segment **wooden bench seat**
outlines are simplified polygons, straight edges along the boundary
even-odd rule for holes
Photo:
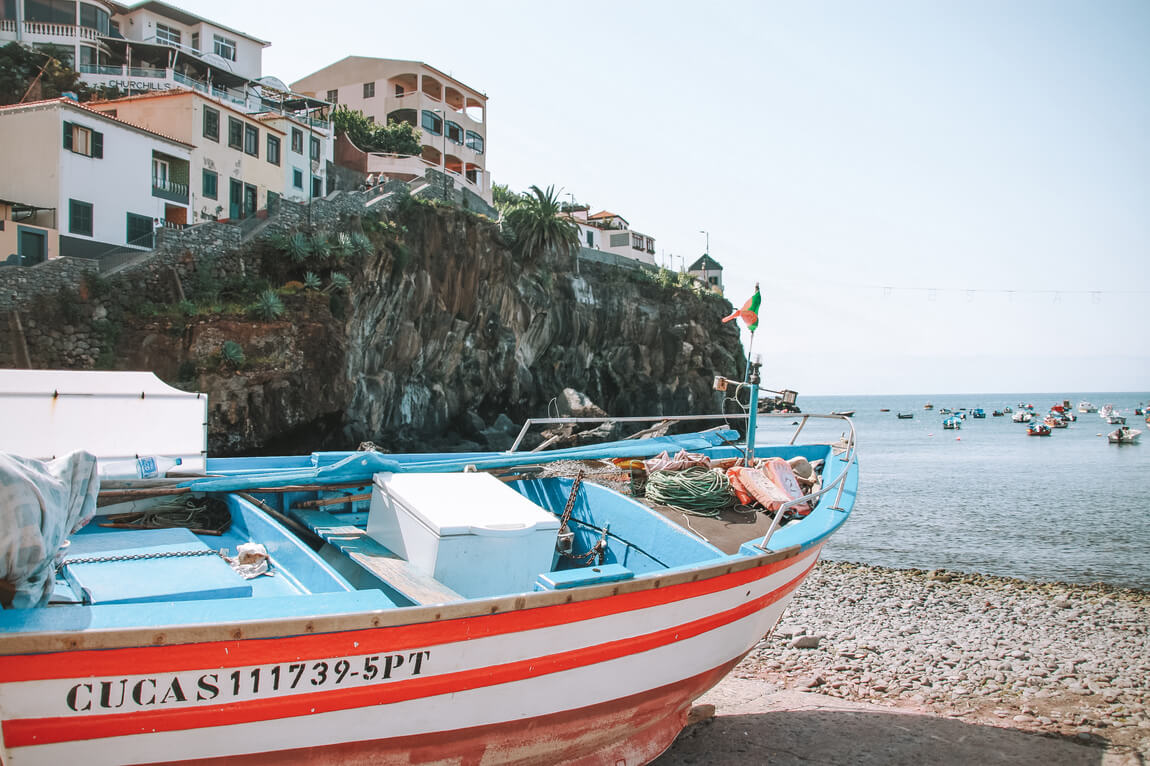
[[[317,510],[292,509],[291,515],[314,532],[340,554],[342,558],[359,566],[404,598],[415,604],[426,605],[466,600],[463,596],[427,574],[419,570],[368,535],[364,529],[342,523],[328,512]],[[339,568],[340,561],[328,561]]]

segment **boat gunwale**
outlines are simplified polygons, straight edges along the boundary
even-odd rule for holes
[[[482,599],[312,616],[172,624],[161,624],[79,630],[47,630],[23,632],[0,632],[0,656],[93,650],[172,646],[219,641],[245,641],[398,627],[488,616],[532,609],[573,604],[708,580],[762,567],[800,556],[827,536],[822,534],[816,539],[777,550],[751,554],[743,554],[668,571],[651,572],[628,580],[567,589],[503,595]]]

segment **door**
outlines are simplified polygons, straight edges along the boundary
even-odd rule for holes
[[[242,216],[243,190],[244,184],[236,179],[229,179],[229,219],[234,220],[239,220]]]
[[[249,184],[244,184],[243,197],[243,217],[247,218],[255,216],[257,209],[257,188]]]
[[[18,254],[22,265],[29,266],[44,262],[46,255],[46,238],[45,233],[21,227],[19,231],[18,246]]]

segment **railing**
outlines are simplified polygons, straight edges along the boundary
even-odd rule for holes
[[[124,66],[120,65],[116,66],[100,65],[96,66],[83,64],[78,67],[78,71],[82,74],[93,74],[120,77],[124,76]]]
[[[161,179],[153,177],[152,182],[152,192],[153,196],[172,201],[182,202],[187,203],[189,196],[189,185],[165,179]]]
[[[24,36],[51,37],[66,37],[71,38],[76,37],[89,41],[96,41],[100,38],[98,31],[89,27],[45,22],[24,20],[22,32]],[[0,31],[15,32],[17,28],[15,19],[0,20]]]
[[[832,490],[836,490],[835,500],[830,510],[843,510],[839,506],[847,477],[856,460],[856,439],[854,426],[849,417],[840,415],[803,414],[800,422],[788,444],[793,445],[809,419],[841,420],[847,424],[849,431],[845,439],[844,452],[838,459],[846,464],[833,481],[817,490],[785,503],[776,512],[771,524],[761,542],[757,543],[756,547],[766,552],[769,541],[790,509],[808,503],[814,504],[821,497]],[[585,418],[535,418],[526,420],[509,452],[515,453],[532,426],[547,424],[593,424],[628,422],[634,423],[647,422],[686,422],[747,420],[751,417],[762,418],[795,418],[795,413],[736,413],[732,414],[704,415],[657,416],[603,417]],[[747,445],[747,451],[753,454],[754,445]]]
[[[168,74],[168,70],[159,68],[143,67],[130,67],[128,70],[128,77],[153,78],[166,79]]]

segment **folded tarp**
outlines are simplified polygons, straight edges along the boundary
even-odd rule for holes
[[[374,474],[380,472],[407,473],[444,473],[461,471],[470,466],[477,470],[492,470],[566,460],[649,457],[668,450],[698,450],[729,443],[738,437],[736,432],[724,429],[676,436],[615,442],[534,453],[487,453],[481,457],[471,454],[461,457],[446,453],[426,455],[424,459],[405,457],[403,461],[380,452],[316,453],[313,458],[316,468],[277,470],[195,479],[179,483],[194,492],[242,491],[254,488],[267,488],[300,485],[325,485],[355,482],[370,483]]]
[[[96,456],[86,452],[74,452],[54,460],[40,461],[0,452],[0,599],[5,607],[30,608],[46,604],[52,591],[56,567],[64,554],[68,537],[94,517],[99,486]]]

